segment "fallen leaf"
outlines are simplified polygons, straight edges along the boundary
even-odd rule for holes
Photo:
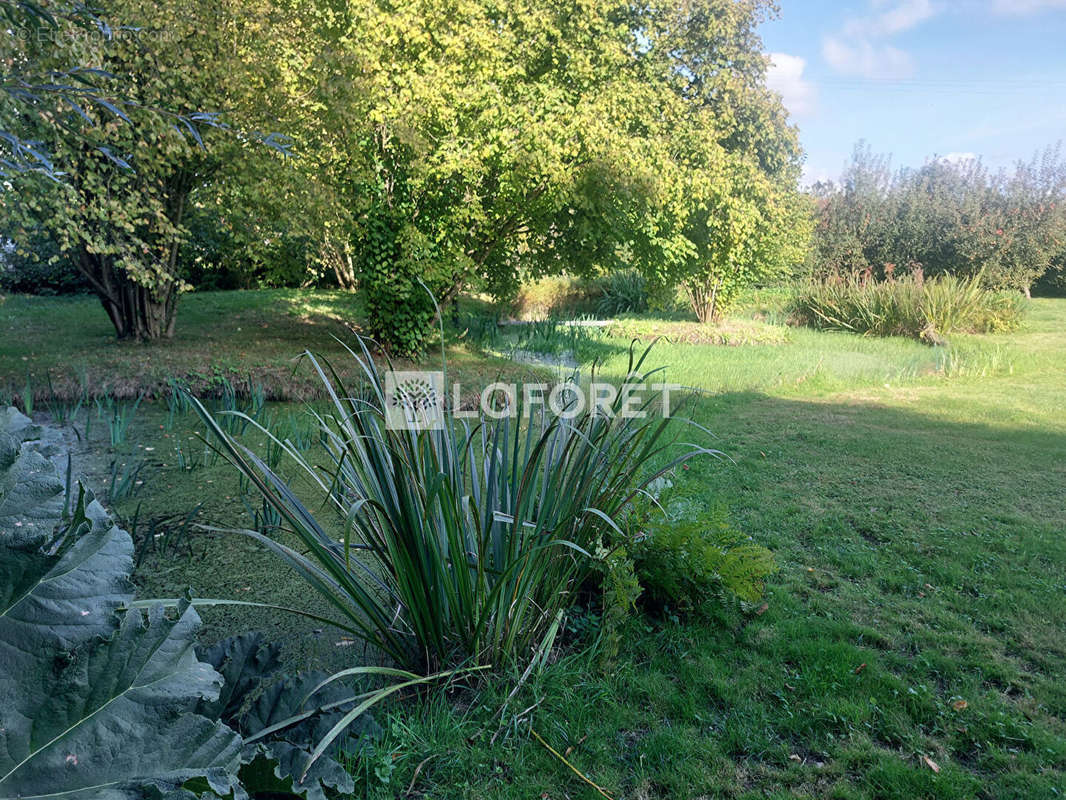
[[[858,666],[854,671],[855,674],[860,674],[867,666],[868,665],[864,662]]]
[[[952,708],[957,711],[961,711],[968,707],[968,702],[963,699],[957,699],[952,704]]]
[[[802,761],[801,757],[797,754],[791,754],[789,757],[790,760],[797,762],[802,762]]]
[[[927,756],[923,755],[922,758],[923,762],[935,773],[940,773],[940,768],[937,763]]]
[[[760,616],[765,613],[768,609],[768,603],[763,603],[755,612],[756,616]]]

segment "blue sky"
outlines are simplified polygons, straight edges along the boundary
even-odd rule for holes
[[[1066,0],[780,0],[781,16],[762,25],[761,34],[774,62],[767,80],[784,98],[807,154],[804,182],[837,177],[857,141],[864,138],[876,152],[892,154],[894,165],[918,166],[932,156],[963,158],[977,154],[991,167],[1006,166],[1066,137]]]

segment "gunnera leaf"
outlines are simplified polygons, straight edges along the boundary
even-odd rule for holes
[[[250,791],[284,791],[313,800],[325,800],[325,788],[329,787],[343,794],[352,792],[355,786],[349,773],[334,757],[324,755],[314,763],[301,780],[314,747],[354,705],[352,689],[336,682],[316,692],[316,688],[328,677],[325,673],[312,671],[285,678],[266,687],[239,721],[240,730],[246,741],[242,756],[241,782]],[[369,714],[364,714],[353,723],[334,752],[343,751],[355,755],[371,740],[379,735],[380,729]],[[287,721],[292,723],[258,739],[258,735]],[[268,775],[265,767],[273,767]]]
[[[64,484],[50,460],[32,447],[28,442],[35,434],[30,420],[12,408],[0,409],[0,539],[5,539],[13,546],[39,545],[51,534],[62,513],[64,494]]]
[[[217,698],[221,678],[210,666],[196,660],[193,636],[200,620],[189,604],[183,604],[176,620],[168,619],[160,605],[146,614],[133,610],[124,615],[118,631],[109,639],[89,641],[73,651],[45,650],[33,669],[17,675],[0,675],[0,797],[30,798],[132,800],[143,796],[145,786],[175,789],[191,778],[204,777],[215,792],[225,794],[231,787],[241,748],[240,736],[226,726],[187,711],[197,699]]]
[[[247,741],[241,753],[240,783],[250,795],[298,796],[314,800],[325,800],[328,792],[346,794],[354,791],[354,783],[349,773],[337,759],[326,756],[318,759],[303,778],[310,755],[315,746],[352,706],[353,690],[336,683],[314,692],[327,675],[319,672],[309,672],[272,681],[279,667],[278,648],[264,640],[260,634],[244,634],[223,640],[212,647],[200,650],[200,656],[224,676],[226,683],[216,703],[201,702],[197,709],[204,714],[219,713],[223,720],[240,731]],[[349,731],[348,738],[337,747],[355,755],[380,730],[369,715],[363,715]]]
[[[125,800],[173,793],[191,778],[201,778],[217,793],[239,792],[234,783],[241,751],[241,736],[221,723],[190,712],[197,702],[217,699],[222,676],[196,658],[194,636],[200,620],[187,601],[179,606],[177,618],[168,618],[160,605],[149,612],[122,610],[131,600],[132,543],[128,534],[114,525],[102,507],[82,489],[70,520],[60,526],[62,484],[51,461],[38,461],[8,426],[0,434],[4,509],[19,511],[0,520],[0,798],[50,798],[54,800]],[[26,519],[40,526],[38,535],[23,535]]]
[[[196,708],[197,712],[210,718],[217,718],[237,728],[239,715],[244,711],[265,679],[271,678],[280,668],[280,648],[275,644],[266,642],[261,633],[252,632],[226,638],[209,647],[197,648],[198,658],[212,666],[222,676],[224,683],[217,699],[213,701],[201,701]]]
[[[104,509],[88,493],[82,493],[61,547],[54,554],[39,548],[14,546],[0,533],[0,636],[0,659],[12,669],[27,658],[34,659],[42,648],[70,649],[97,636],[110,636],[120,624],[115,612],[132,600],[133,592],[129,577],[132,567],[133,543],[128,533],[114,525]]]

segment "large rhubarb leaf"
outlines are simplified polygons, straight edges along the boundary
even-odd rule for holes
[[[197,652],[194,639],[200,620],[188,600],[178,603],[176,614],[168,616],[161,605],[144,612],[130,608],[133,545],[129,535],[112,523],[105,510],[81,487],[68,519],[62,520],[64,487],[51,461],[38,451],[39,432],[18,412],[0,410],[0,798],[71,800],[185,799],[297,796],[318,800],[353,791],[353,780],[338,761],[324,756],[306,770],[314,745],[351,708],[350,691],[334,683],[314,693],[325,676],[315,672],[275,681],[280,665],[278,648],[255,633],[234,637]],[[347,749],[354,753],[365,740],[354,736],[374,730],[368,716],[348,740]]]
[[[217,699],[222,677],[195,656],[194,635],[200,619],[186,602],[171,620],[160,606],[147,613],[119,610],[131,600],[132,541],[87,493],[81,492],[71,519],[60,525],[63,486],[51,462],[27,446],[28,420],[8,412],[0,415],[0,469],[3,509],[18,511],[0,519],[0,798],[98,798],[122,800],[144,797],[151,787],[167,793],[192,778],[202,777],[221,794],[233,787],[242,744],[239,735],[225,725],[190,712],[195,703]]]
[[[312,671],[285,678],[266,687],[238,723],[247,742],[242,753],[241,782],[251,792],[288,793],[314,800],[325,800],[327,787],[347,795],[355,789],[350,773],[334,758],[323,756],[308,767],[311,754],[315,747],[355,703],[346,702],[353,694],[351,689],[336,683],[314,692],[327,676],[323,673]],[[343,750],[354,756],[380,731],[370,714],[364,714],[351,725],[334,752]],[[299,720],[260,739],[254,738],[275,726],[291,720]]]
[[[350,700],[354,690],[337,683],[315,690],[327,678],[323,672],[308,672],[270,682],[279,667],[277,647],[264,642],[258,633],[228,638],[200,653],[200,657],[212,664],[225,678],[227,687],[234,687],[220,712],[223,720],[240,731],[245,738],[240,773],[241,785],[253,796],[298,796],[313,800],[325,800],[327,793],[350,794],[354,789],[354,782],[342,764],[330,757],[319,758],[307,769],[311,753],[316,745],[354,704]],[[370,714],[360,717],[347,733],[347,739],[337,747],[355,756],[380,731]],[[200,708],[205,714],[216,707],[201,702]]]
[[[197,649],[197,656],[222,675],[224,683],[218,698],[214,702],[202,701],[198,704],[196,711],[204,716],[220,719],[232,727],[238,727],[239,718],[256,695],[265,680],[273,677],[280,668],[280,648],[275,644],[266,642],[261,633],[252,632],[226,638],[209,647]]]
[[[0,409],[0,537],[13,544],[39,543],[52,531],[62,511],[64,486],[52,463],[29,443],[37,434],[37,430],[28,419],[13,408]]]
[[[225,725],[186,711],[198,698],[216,699],[222,679],[211,667],[195,659],[193,635],[200,622],[192,607],[183,607],[177,620],[167,619],[160,606],[151,610],[146,621],[139,610],[125,613],[118,632],[109,640],[90,642],[76,650],[46,652],[32,671],[0,679],[0,797],[38,798],[102,798],[124,800],[142,797],[145,787],[176,788],[188,780],[203,776],[220,795],[228,792],[239,761],[241,738]]]
[[[117,610],[129,602],[133,595],[129,574],[132,568],[133,542],[128,534],[114,525],[104,510],[90,495],[83,493],[57,553],[34,547],[14,547],[0,534],[4,557],[0,562],[0,658],[11,667],[27,658],[34,660],[42,647],[72,648],[97,636],[110,636],[118,626]]]

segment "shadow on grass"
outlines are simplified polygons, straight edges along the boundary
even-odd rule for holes
[[[700,405],[697,420],[713,428],[732,463],[700,463],[685,476],[681,489],[729,504],[740,528],[777,553],[781,569],[769,588],[770,611],[738,634],[719,629],[709,632],[707,658],[740,670],[719,709],[742,722],[721,744],[733,759],[792,747],[820,754],[818,760],[843,760],[858,771],[873,752],[885,784],[858,783],[887,797],[905,797],[918,786],[936,796],[966,796],[983,788],[992,796],[1008,796],[1022,774],[1040,788],[1061,785],[1066,767],[1066,623],[1066,517],[1066,436],[1050,415],[1027,426],[967,422],[980,397],[960,398],[951,406],[924,413],[876,404],[785,400],[752,393],[723,394]],[[916,756],[928,752],[945,770],[937,776]]]

